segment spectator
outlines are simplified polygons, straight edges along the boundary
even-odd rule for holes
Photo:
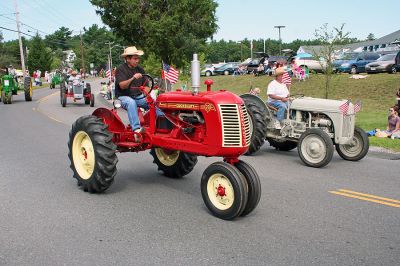
[[[397,100],[397,105],[399,109],[400,107],[400,89],[399,87],[397,94],[396,92]]]
[[[259,96],[260,92],[260,88],[256,87],[256,88],[253,89],[253,88],[250,89],[249,94],[256,95],[254,96]]]
[[[389,110],[388,122],[386,132],[388,136],[390,136],[394,133],[399,131],[400,129],[400,118],[398,115],[398,111],[396,111],[394,107],[391,107]]]

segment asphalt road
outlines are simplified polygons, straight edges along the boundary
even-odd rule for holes
[[[359,162],[344,161],[336,153],[330,165],[322,169],[308,168],[301,163],[296,150],[289,152],[278,152],[266,145],[254,156],[241,158],[257,168],[262,184],[262,195],[258,208],[248,216],[231,221],[220,220],[211,215],[202,200],[200,189],[200,177],[207,166],[220,158],[199,158],[199,162],[191,173],[181,180],[169,179],[158,173],[148,152],[136,154],[119,154],[118,173],[114,183],[104,194],[88,194],[78,188],[72,174],[67,156],[68,134],[72,124],[79,116],[91,113],[94,109],[79,103],[69,103],[65,109],[60,106],[59,91],[46,88],[34,91],[33,102],[25,102],[22,95],[15,97],[13,105],[0,105],[0,265],[255,265],[398,265],[400,260],[400,195],[399,156],[376,155],[372,152]],[[92,81],[92,87],[98,87],[99,81]],[[102,105],[98,96],[95,106]]]

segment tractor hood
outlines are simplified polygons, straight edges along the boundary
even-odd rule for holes
[[[307,97],[301,97],[303,98],[299,98],[292,101],[290,108],[293,109],[305,111],[316,112],[325,112],[340,113],[340,106],[346,103],[347,100],[336,100],[326,99]],[[353,114],[353,104],[351,103],[350,102],[347,114]]]
[[[222,90],[218,91],[200,92],[196,95],[193,95],[191,91],[187,91],[169,92],[161,94],[159,96],[157,99],[157,103],[159,103],[159,107],[163,107],[163,103],[176,103],[193,104],[212,103],[217,105],[220,104],[243,104],[243,100],[238,96],[228,91]]]

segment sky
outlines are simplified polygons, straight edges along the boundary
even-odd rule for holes
[[[286,26],[281,31],[282,42],[290,42],[296,39],[306,40],[315,38],[314,31],[325,23],[330,27],[340,27],[342,23],[345,23],[344,31],[349,32],[351,37],[365,40],[369,33],[373,33],[377,39],[400,29],[400,23],[398,23],[398,16],[400,8],[400,0],[384,0],[378,1],[366,0],[362,1],[358,0],[306,0],[300,1],[288,0],[282,1],[260,0],[217,0],[219,5],[216,12],[219,29],[213,37],[216,41],[221,39],[239,41],[245,39],[278,39],[278,30],[273,26],[280,25]],[[42,36],[52,33],[62,26],[66,26],[74,31],[73,35],[78,34],[80,30],[93,24],[103,25],[100,18],[95,12],[95,7],[87,0],[17,0],[20,15],[20,19],[24,24],[20,31],[33,35],[38,31]],[[16,30],[15,14],[14,0],[0,0],[0,26],[11,29]],[[5,40],[17,39],[17,33],[0,29]]]

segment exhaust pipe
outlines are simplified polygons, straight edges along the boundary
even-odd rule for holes
[[[191,63],[191,74],[192,86],[193,94],[196,95],[197,95],[200,87],[200,61],[198,60],[198,56],[197,54],[193,54],[193,60]]]

